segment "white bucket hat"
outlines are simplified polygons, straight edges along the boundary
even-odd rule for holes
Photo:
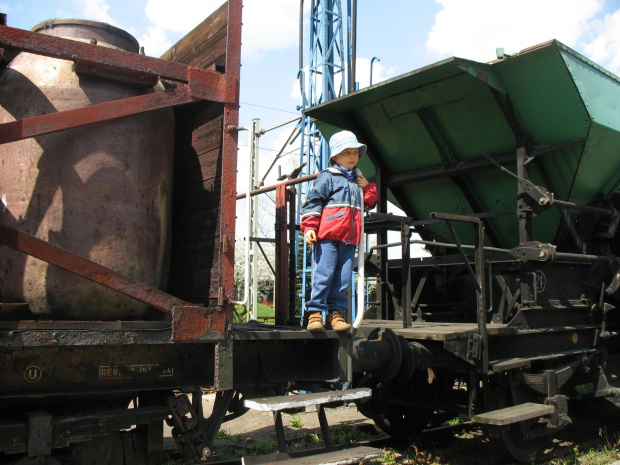
[[[359,143],[355,135],[349,131],[341,131],[334,134],[329,140],[330,154],[330,164],[334,164],[332,158],[347,149],[351,148],[355,148],[359,149],[359,159],[366,153],[367,147],[365,144]]]

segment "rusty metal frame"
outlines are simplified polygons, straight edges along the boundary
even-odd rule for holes
[[[478,331],[475,341],[470,341],[472,348],[472,353],[476,354],[475,358],[478,362],[478,368],[480,373],[485,374],[488,372],[488,332],[486,326],[486,291],[485,272],[484,268],[485,264],[484,251],[484,224],[480,218],[464,215],[458,215],[436,212],[432,212],[431,218],[443,220],[449,228],[453,236],[456,245],[467,269],[474,279],[476,284],[476,303]],[[465,252],[451,223],[454,221],[472,224],[476,232],[475,249],[475,270],[472,270],[469,261],[466,256]]]
[[[17,229],[8,226],[0,225],[0,243],[83,277],[153,306],[168,313],[172,313],[173,306],[195,306],[191,304],[145,284],[141,283],[92,261],[84,258]]]
[[[234,212],[236,208],[236,178],[237,154],[238,150],[237,141],[238,134],[237,129],[239,118],[239,92],[241,57],[242,0],[228,0],[228,34],[225,70],[229,77],[229,93],[235,97],[225,101],[224,106],[223,124],[221,181],[222,189],[220,212]],[[234,251],[236,215],[230,214],[220,214],[220,238],[221,242],[220,265],[220,285],[222,300],[227,296],[232,295],[234,287]],[[228,314],[232,317],[232,304],[229,304]]]
[[[0,24],[0,48],[31,53],[73,61],[76,71],[139,84],[151,85],[161,78],[176,82],[178,88],[56,113],[28,118],[0,125],[0,144],[6,143],[162,108],[177,106],[201,100],[224,103],[224,129],[237,127],[238,121],[242,1],[228,0],[228,30],[225,74],[184,64],[27,31]],[[219,339],[227,332],[226,313],[220,308],[201,308],[48,243],[15,228],[0,225],[0,243],[43,260],[172,314],[173,340],[192,340],[202,338]],[[234,282],[234,215],[223,215],[221,228],[222,248],[220,270],[222,270],[220,307],[225,305],[224,297],[232,289]],[[222,211],[227,211],[235,201],[235,172],[225,167],[236,166],[237,146],[236,131],[225,130],[223,134],[222,149],[223,178]],[[203,321],[196,330],[196,319]]]

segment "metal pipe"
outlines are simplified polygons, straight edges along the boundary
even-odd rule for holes
[[[299,21],[299,69],[303,69],[303,43],[304,45],[303,38],[303,10],[304,0],[300,0]]]
[[[361,211],[360,234],[360,241],[358,247],[358,263],[357,310],[355,321],[353,323],[350,331],[351,335],[354,335],[360,326],[362,322],[365,310],[365,301],[364,283],[365,277],[364,262],[365,248],[364,225],[364,198],[363,189],[358,186],[358,190],[361,197]]]
[[[591,262],[610,263],[612,259],[608,256],[604,256],[590,255],[559,252],[558,252],[555,254],[555,258],[559,261],[572,262],[593,263]]]
[[[285,185],[287,186],[301,183],[315,179],[319,173],[313,174],[297,178],[280,183],[254,190],[249,192],[250,196],[252,196],[276,190],[279,186]],[[247,197],[248,193],[246,193],[236,195],[236,201]]]
[[[273,130],[278,129],[286,125],[290,124],[294,122],[299,122],[301,118],[302,117],[297,117],[282,123],[278,125],[267,129],[263,129],[260,131],[260,135],[264,135],[264,134]]]
[[[351,18],[352,22],[351,29],[351,54],[350,77],[351,85],[349,91],[356,91],[356,45],[357,15],[357,0],[353,0],[351,12]]]
[[[251,230],[251,223],[250,219],[251,213],[251,200],[248,196],[246,200],[246,218],[247,224],[245,246],[246,244],[244,263],[244,290],[243,299],[239,301],[235,301],[231,300],[231,304],[243,306],[247,305],[249,294],[249,264],[250,252]],[[252,187],[252,173],[248,172],[248,191],[251,191]],[[249,141],[248,146],[251,147],[253,134],[249,132]],[[236,131],[249,131],[248,127],[239,127]]]
[[[370,85],[372,85],[372,81],[373,65],[374,60],[380,61],[381,60],[377,57],[373,57],[371,60],[370,69]]]
[[[454,244],[450,243],[445,243],[433,241],[417,240],[411,240],[410,243],[413,244],[418,244],[441,247],[448,248],[457,248],[458,246]],[[371,247],[370,252],[377,250],[391,247],[400,246],[402,245],[401,241],[396,243],[390,243]],[[511,250],[492,247],[486,247],[485,245],[484,250],[487,251],[505,253],[510,254]],[[460,245],[464,249],[475,249],[475,246],[471,245]]]
[[[575,209],[580,211],[598,214],[605,216],[613,216],[615,213],[612,211],[606,209],[595,207],[577,204],[552,198],[550,201],[550,205],[554,205],[570,209]]]

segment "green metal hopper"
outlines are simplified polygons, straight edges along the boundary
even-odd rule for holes
[[[532,182],[554,193],[557,199],[588,205],[615,192],[620,182],[620,79],[559,42],[551,41],[491,63],[481,63],[458,58],[451,58],[312,108],[306,112],[315,119],[326,140],[339,128],[352,130],[369,148],[369,156],[360,160],[360,167],[367,177],[387,187],[388,198],[416,220],[428,220],[431,212],[481,216],[484,220],[487,244],[509,249],[520,244],[517,216],[517,180],[499,168],[497,162],[516,173],[516,149],[524,146],[528,156],[527,172]],[[551,207],[534,218],[532,239],[546,243],[557,243],[566,226],[560,209]],[[445,225],[439,223],[425,226],[420,231],[431,237],[451,237]],[[472,227],[460,226],[458,232],[463,243],[473,243]],[[567,211],[573,221],[580,216],[578,211]]]

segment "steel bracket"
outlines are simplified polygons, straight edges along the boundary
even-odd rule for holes
[[[477,334],[471,334],[468,339],[468,344],[467,355],[468,359],[473,360],[478,360],[482,352],[482,343],[483,339],[481,335]]]

